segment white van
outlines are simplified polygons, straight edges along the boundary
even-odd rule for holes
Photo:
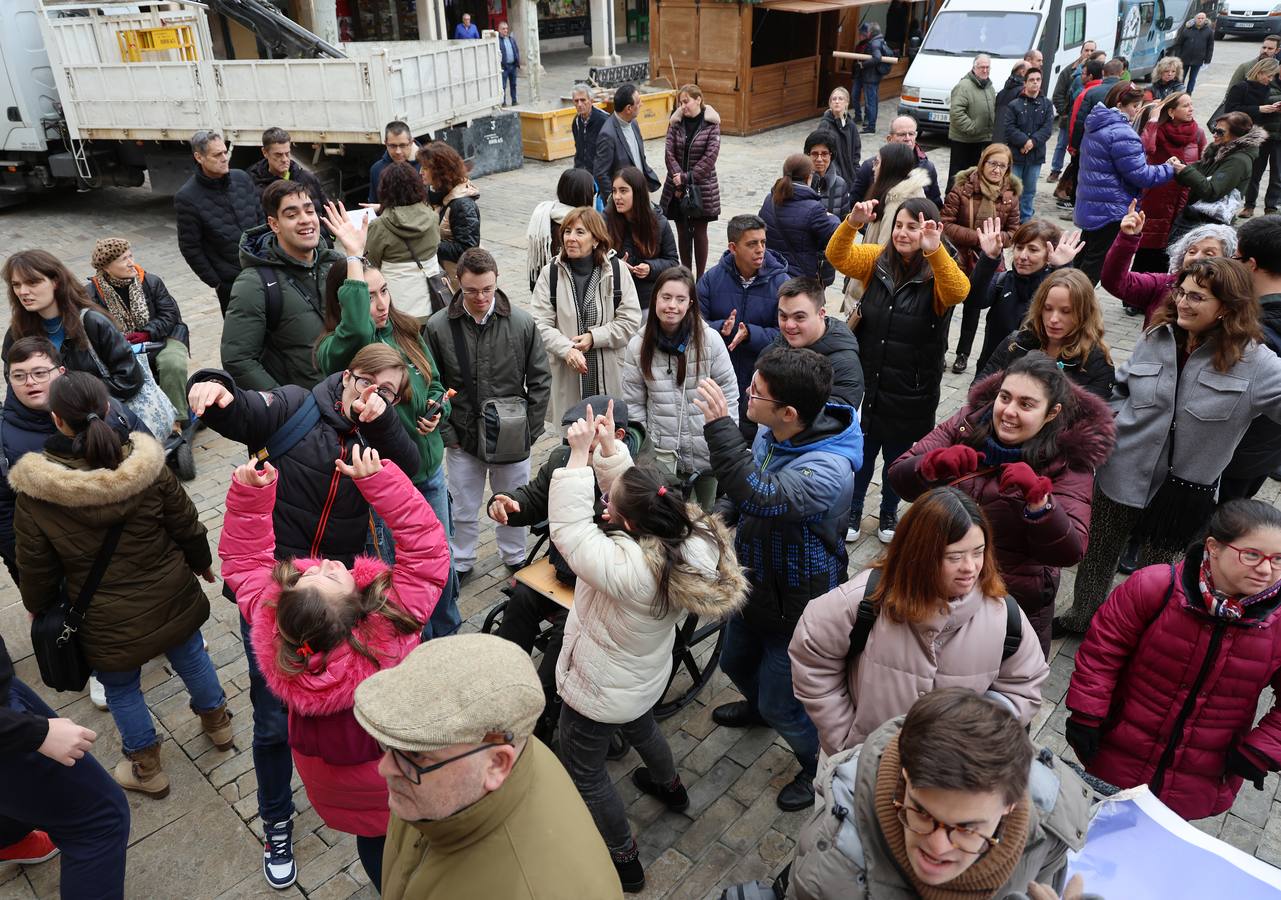
[[[1079,58],[1080,46],[1087,40],[1095,41],[1098,48],[1112,55],[1118,25],[1120,0],[945,0],[931,25],[903,81],[898,113],[915,117],[919,129],[948,130],[950,91],[971,68],[976,54],[985,53],[992,57],[991,80],[999,93],[1015,65],[1034,46],[1042,51],[1045,62],[1045,95],[1050,96],[1060,72]]]
[[[1281,4],[1274,0],[1225,0],[1220,5],[1218,14],[1215,19],[1216,39],[1221,39],[1228,35],[1247,37],[1256,35],[1260,40],[1270,34],[1281,33]]]

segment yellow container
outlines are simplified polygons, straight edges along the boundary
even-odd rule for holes
[[[665,137],[668,127],[676,92],[672,90],[667,90],[650,93],[639,93],[640,109],[637,120],[643,138],[647,140]]]
[[[523,156],[549,161],[573,156],[575,151],[571,124],[577,111],[572,107],[549,111],[520,111]],[[640,109],[637,120],[643,139],[648,140],[665,137],[675,95],[673,90],[639,93]],[[608,113],[613,111],[612,102],[606,101],[595,105]]]

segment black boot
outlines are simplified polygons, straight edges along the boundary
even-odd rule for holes
[[[712,717],[715,723],[724,727],[735,728],[741,728],[767,725],[763,717],[744,700],[721,705],[713,710]]]
[[[673,785],[661,785],[655,782],[646,767],[638,767],[632,774],[633,784],[644,793],[659,798],[671,811],[681,812],[689,807],[689,799],[687,791],[678,777]]]
[[[630,849],[622,854],[611,854],[612,859],[618,873],[624,893],[638,893],[644,889],[645,883],[644,871],[639,859],[639,850],[634,840]]]
[[[1118,572],[1128,575],[1134,572],[1139,566],[1139,557],[1140,549],[1139,542],[1132,537],[1127,544],[1118,564]]]

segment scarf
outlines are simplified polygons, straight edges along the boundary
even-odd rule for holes
[[[986,852],[958,877],[943,885],[933,886],[924,884],[917,878],[908,858],[904,833],[905,827],[900,821],[893,805],[898,789],[902,767],[899,754],[899,736],[895,735],[886,747],[879,764],[874,794],[874,805],[879,826],[896,864],[922,900],[988,900],[1009,880],[1024,851],[1030,824],[1030,803],[1026,793],[1004,819],[1000,831],[1000,843]]]
[[[584,334],[591,328],[603,324],[598,295],[602,274],[602,267],[593,264],[592,258],[588,256],[581,259],[566,259],[572,274],[576,276],[588,265],[592,268],[580,293],[577,276],[569,278],[576,314],[576,334]],[[601,350],[594,345],[585,355],[588,372],[580,375],[581,397],[589,397],[605,393],[603,380],[600,372]]]
[[[540,202],[532,212],[527,232],[527,269],[531,292],[536,285],[539,276],[552,256],[552,231],[562,223],[565,215],[573,209],[562,202],[549,200]]]
[[[117,279],[111,276],[104,270],[99,270],[94,281],[110,316],[117,322],[124,333],[141,331],[150,319],[150,312],[142,285],[140,272],[137,276],[127,279]],[[121,297],[121,291],[125,291],[127,301]]]
[[[987,180],[980,168],[977,179],[979,191],[979,203],[976,217],[974,221],[976,227],[989,218],[998,218],[997,206],[1002,190],[1002,182],[993,183]]]
[[[1248,607],[1273,599],[1281,592],[1281,580],[1260,593],[1247,597],[1231,596],[1215,588],[1210,563],[1210,557],[1206,553],[1199,568],[1198,583],[1202,601],[1210,615],[1219,618],[1238,620],[1244,616]]]
[[[986,465],[995,466],[1010,464],[1023,461],[1023,452],[1021,447],[1008,447],[989,435],[981,452],[984,458]]]
[[[1182,155],[1186,148],[1196,143],[1199,131],[1199,127],[1195,120],[1184,122],[1177,122],[1172,119],[1158,125],[1160,146],[1164,148],[1169,148],[1170,152],[1165,155],[1166,160],[1171,155],[1177,155],[1186,163],[1191,162]]]

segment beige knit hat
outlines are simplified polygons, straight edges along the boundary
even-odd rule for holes
[[[433,639],[413,650],[398,666],[372,674],[356,688],[353,711],[359,723],[378,743],[406,751],[426,752],[457,744],[483,744],[488,734],[510,732],[516,742],[530,736],[546,700],[531,658],[516,644],[494,635],[477,633]]]
[[[91,264],[95,271],[101,271],[129,250],[131,245],[128,240],[121,238],[105,238],[97,241],[91,256]]]

